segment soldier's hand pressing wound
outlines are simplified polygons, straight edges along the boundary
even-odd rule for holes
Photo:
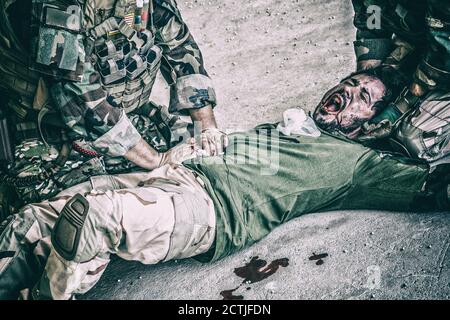
[[[209,128],[202,131],[201,136],[201,147],[205,152],[206,156],[210,156],[223,155],[224,151],[229,144],[229,140],[227,135],[223,132],[216,128]]]
[[[160,162],[158,167],[160,167],[169,164],[175,164],[179,165],[188,160],[196,158],[198,155],[199,146],[195,143],[195,139],[192,139],[186,143],[183,143],[176,146],[164,153],[159,154],[160,158]]]

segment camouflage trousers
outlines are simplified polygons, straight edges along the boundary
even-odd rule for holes
[[[418,158],[430,162],[441,160],[443,158],[450,156],[450,92],[434,91],[426,96],[417,108],[406,113],[403,119],[399,121],[394,130],[392,140],[394,144],[401,147],[408,154],[414,158]]]
[[[60,193],[57,197],[41,203],[26,206],[19,213],[6,221],[0,231],[0,299],[15,299],[21,292],[21,296],[36,299],[69,299],[75,294],[85,293],[97,283],[109,263],[111,254],[115,254],[124,259],[150,264],[176,259],[188,258],[207,252],[214,242],[216,221],[213,203],[198,177],[193,172],[183,167],[165,166],[151,172],[134,173],[121,175],[92,177],[88,182],[78,185]],[[78,248],[74,259],[70,261],[63,258],[54,244],[54,237],[58,230],[54,230],[55,223],[66,205],[77,194],[83,196],[89,205],[87,217],[78,241]]]

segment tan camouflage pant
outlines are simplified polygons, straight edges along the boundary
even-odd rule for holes
[[[100,278],[109,262],[110,254],[116,254],[124,259],[138,261],[147,264],[154,264],[163,261],[193,257],[207,251],[212,245],[215,235],[215,215],[212,201],[194,174],[184,167],[165,166],[150,173],[136,173],[123,175],[94,177],[90,181],[66,190],[50,201],[25,207],[2,233],[0,240],[0,252],[10,251],[27,257],[23,261],[37,260],[36,269],[41,265],[42,277],[32,292],[33,298],[69,299],[75,294],[84,293],[91,289]],[[55,250],[50,239],[55,222],[64,206],[75,194],[82,194],[89,203],[88,221],[83,228],[83,234],[79,241],[80,254],[72,261],[67,261]],[[20,271],[33,271],[24,269],[23,263],[15,262],[15,256],[0,260],[0,277],[22,276]],[[79,257],[89,252],[93,256],[86,261]],[[0,279],[0,299],[3,284]]]

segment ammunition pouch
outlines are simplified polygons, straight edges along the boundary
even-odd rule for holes
[[[33,17],[35,21],[37,36],[33,48],[33,59],[34,63],[33,68],[41,73],[46,74],[57,79],[63,79],[71,81],[81,81],[83,73],[85,59],[84,48],[84,38],[82,27],[82,9],[79,4],[75,1],[68,5],[61,1],[53,1],[45,3],[35,0],[33,4]]]
[[[101,82],[103,87],[108,93],[112,104],[123,108],[128,114],[149,102],[151,91],[153,87],[155,79],[161,63],[162,51],[160,47],[154,44],[154,36],[152,32],[148,30],[144,30],[138,33],[123,20],[115,17],[111,17],[95,27],[90,31],[93,50],[91,56],[94,66],[101,76]]]

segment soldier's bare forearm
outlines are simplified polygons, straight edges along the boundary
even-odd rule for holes
[[[136,146],[131,149],[125,154],[125,158],[132,162],[138,166],[145,169],[152,170],[160,166],[161,158],[161,154],[159,153],[153,148],[143,139],[141,139]]]
[[[190,111],[190,115],[194,123],[196,122],[200,122],[201,126],[201,130],[204,130],[212,128],[217,128],[217,125],[215,117],[213,110],[211,106],[206,106],[206,107],[198,109],[191,109]]]

